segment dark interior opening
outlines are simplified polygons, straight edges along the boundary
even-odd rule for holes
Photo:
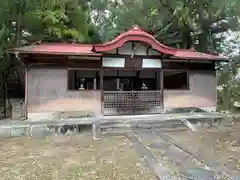
[[[103,79],[103,83],[104,91],[119,91],[117,90],[124,91],[129,91],[154,90],[160,90],[160,72],[156,71],[137,71],[117,70],[112,70],[110,71],[104,71]]]
[[[166,71],[163,73],[164,77],[164,89],[175,90],[185,90],[189,89],[188,76],[188,73],[186,72],[180,72]]]
[[[100,74],[98,70],[89,70],[85,69],[87,70],[68,70],[68,90],[93,90],[100,89]]]

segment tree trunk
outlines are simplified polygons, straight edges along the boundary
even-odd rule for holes
[[[187,49],[193,48],[192,47],[192,39],[190,35],[190,31],[186,30],[185,29],[182,33],[182,48]]]
[[[6,87],[8,79],[11,69],[11,64],[6,71],[6,75],[3,70],[3,73],[2,71],[3,84],[1,92],[2,92],[3,96],[3,101],[4,115],[3,113],[4,117],[5,118],[6,118],[7,112],[7,106],[6,101],[7,97],[6,96],[7,92],[6,94],[7,86]]]
[[[15,42],[16,40],[16,45],[19,46],[20,44],[22,32],[22,15],[19,11],[16,24],[16,37]]]
[[[7,113],[7,109],[6,98],[6,94],[5,83],[3,86],[3,117],[5,120]]]
[[[208,46],[209,44],[208,39],[209,35],[208,30],[205,31],[204,29],[204,31],[201,35],[200,33],[198,40],[199,38],[199,43],[197,48],[198,50],[198,51],[202,52],[206,52],[207,54],[208,50]]]

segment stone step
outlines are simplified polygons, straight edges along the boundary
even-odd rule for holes
[[[152,129],[156,130],[160,130],[162,132],[171,132],[182,131],[186,131],[188,129],[184,124],[180,124],[166,125],[160,123],[158,124],[124,124],[118,123],[120,124],[106,125],[102,125],[101,123],[100,127],[102,132],[119,131],[135,131],[144,130],[148,130],[148,131]]]
[[[101,128],[101,131],[103,135],[107,135],[111,134],[113,135],[118,134],[122,134],[122,135],[129,132],[148,132],[148,134],[150,130],[149,129],[145,129],[129,128],[119,128],[113,129],[115,128],[110,129],[110,128],[105,129]],[[155,129],[161,131],[162,133],[177,132],[185,131],[188,129],[184,128],[180,128],[176,129],[172,128],[166,128],[162,129]]]
[[[178,120],[176,121],[132,121],[116,122],[117,121],[111,122],[112,121],[105,122],[101,122],[101,127],[121,127],[125,126],[130,127],[141,127],[145,128],[148,127],[155,128],[160,127],[164,128],[164,127],[168,128],[175,127],[184,127],[185,125],[182,121]]]
[[[108,127],[104,127],[100,126],[101,130],[104,131],[109,130],[107,131],[112,130],[129,130],[127,129],[132,130],[146,130],[151,131],[152,129],[161,131],[162,132],[163,130],[167,130],[172,132],[177,131],[185,130],[185,131],[189,129],[185,126],[173,127],[166,127],[158,126],[154,127],[148,126],[121,126],[113,127],[115,126]]]

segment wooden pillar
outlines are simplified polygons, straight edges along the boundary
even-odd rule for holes
[[[97,88],[97,80],[98,79],[94,78],[93,87],[94,90],[98,89]]]
[[[119,74],[119,70],[117,70],[117,90],[120,90],[121,86],[120,88],[120,81]]]
[[[24,110],[25,119],[29,118],[28,117],[28,108],[27,110],[28,106],[27,108],[28,104],[28,66],[25,66],[25,97],[24,108],[25,112]]]
[[[160,70],[160,86],[161,90],[160,88],[161,92],[161,96],[162,100],[161,98],[162,108],[164,108],[164,75],[162,67]]]
[[[101,111],[103,115],[104,109],[104,94],[103,79],[103,75],[104,71],[102,67],[100,70],[100,84],[101,98]]]
[[[121,89],[120,88],[120,79],[118,77],[116,81],[117,85],[117,90]]]
[[[70,77],[72,79],[70,80],[71,86],[70,84],[71,89],[75,89],[75,90],[79,88],[80,88],[79,83],[78,81],[77,83],[77,70],[73,70],[69,71],[71,72],[69,77],[68,78]]]

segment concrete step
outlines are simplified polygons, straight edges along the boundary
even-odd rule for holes
[[[109,122],[111,121],[105,122],[101,122],[101,127],[105,128],[118,127],[130,127],[147,128],[168,128],[183,127],[185,126],[183,122],[179,120],[175,121],[151,121],[147,120],[149,121],[133,121],[115,122]]]
[[[185,131],[189,129],[180,121],[171,121],[173,122],[167,121],[144,121],[146,122],[140,121],[141,122],[134,121],[136,122],[130,121],[132,122],[118,123],[115,122],[111,123],[109,122],[105,123],[101,123],[100,127],[102,133],[123,133],[135,131],[151,131],[151,129],[158,130],[159,130],[162,132],[166,132]]]
[[[101,133],[104,135],[122,135],[126,133],[133,132],[147,132],[147,133],[151,132],[151,129],[143,129],[133,128],[129,129],[125,128],[126,129],[122,128],[118,128],[118,129],[113,128],[111,129],[101,129]],[[161,131],[161,133],[177,132],[181,132],[189,130],[185,128],[165,128],[163,129],[156,129],[157,131]]]

